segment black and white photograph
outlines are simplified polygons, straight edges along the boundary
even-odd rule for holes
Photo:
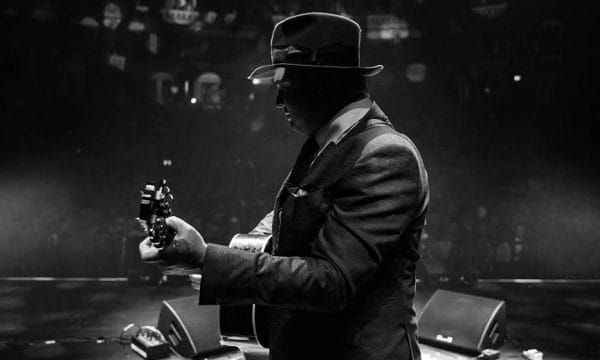
[[[600,360],[600,57],[598,53],[598,2],[589,0],[6,0],[0,2],[0,311],[0,360],[39,360],[201,359],[211,360]]]

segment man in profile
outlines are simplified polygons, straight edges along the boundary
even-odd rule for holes
[[[201,235],[190,225],[175,216],[166,221],[178,233],[172,243],[162,250],[155,249],[148,238],[139,245],[143,261],[157,261],[173,269],[196,268],[202,275],[199,304],[258,304],[268,306],[268,333],[271,359],[419,359],[420,353],[416,338],[416,323],[413,303],[415,292],[415,269],[429,195],[427,176],[421,157],[409,138],[395,130],[386,116],[371,99],[365,85],[365,77],[376,75],[383,66],[361,67],[359,62],[360,44],[360,27],[356,22],[341,16],[323,13],[308,13],[290,17],[275,25],[271,42],[272,64],[258,67],[249,78],[271,79],[278,88],[277,104],[283,111],[292,128],[307,137],[294,165],[276,197],[274,210],[262,220],[252,232],[274,235],[271,253],[251,253],[205,242]]]

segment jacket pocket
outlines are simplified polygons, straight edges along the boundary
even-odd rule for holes
[[[318,232],[325,220],[327,210],[329,206],[326,194],[323,190],[316,190],[301,196],[288,196],[283,203],[282,208],[280,227],[278,250],[279,255],[287,255],[300,256],[309,254]]]
[[[323,220],[326,212],[329,207],[329,202],[326,196],[325,191],[320,189],[308,192],[302,189],[297,189],[295,195],[287,197],[283,205],[283,220],[289,223],[298,223],[304,225],[317,223],[321,220]]]

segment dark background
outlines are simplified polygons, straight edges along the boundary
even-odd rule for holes
[[[596,136],[598,129],[598,65],[596,29],[598,16],[591,1],[526,0],[518,1],[411,0],[397,1],[198,1],[200,30],[164,22],[160,11],[165,1],[112,1],[122,9],[123,19],[114,31],[102,25],[104,1],[3,1],[0,7],[1,114],[0,121],[0,276],[108,276],[137,274],[148,270],[137,261],[136,247],[143,236],[134,220],[138,213],[139,192],[146,181],[167,177],[175,197],[174,212],[201,230],[208,241],[226,244],[234,233],[249,231],[271,207],[275,193],[290,168],[303,139],[289,128],[282,114],[274,108],[275,91],[268,86],[252,84],[245,78],[255,66],[269,63],[268,43],[274,16],[314,10],[346,12],[368,32],[367,15],[392,13],[408,24],[409,37],[390,40],[363,39],[362,65],[384,64],[384,72],[368,81],[372,96],[400,130],[412,138],[419,148],[428,167],[432,197],[423,252],[426,261],[441,264],[444,273],[473,273],[482,277],[597,278],[600,274],[600,177]],[[219,104],[203,99],[192,105],[192,91],[184,93],[186,80],[193,89],[194,80],[207,71],[220,75]],[[165,104],[156,102],[156,83],[150,79],[157,72],[171,73],[172,82],[164,83]],[[406,68],[414,63],[425,64],[426,73],[422,82],[409,81]],[[107,64],[111,53],[127,58],[123,70]],[[505,4],[507,8],[494,18],[476,11]],[[134,18],[146,25],[146,30],[135,34],[127,28]],[[158,37],[158,52],[152,53],[146,45],[152,33]],[[99,27],[84,27],[80,21],[87,16],[97,20]],[[236,18],[229,23],[224,18],[235,10]],[[214,22],[206,20],[210,11],[218,15]]]

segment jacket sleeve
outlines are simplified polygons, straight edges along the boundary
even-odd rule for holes
[[[200,304],[245,304],[252,303],[327,312],[340,312],[377,270],[388,253],[399,250],[401,236],[413,219],[418,207],[421,182],[418,156],[408,140],[400,136],[388,134],[372,139],[364,149],[362,154],[348,174],[332,187],[332,204],[315,241],[314,249],[309,257],[283,257],[262,253],[250,253],[211,244],[207,248]]]

